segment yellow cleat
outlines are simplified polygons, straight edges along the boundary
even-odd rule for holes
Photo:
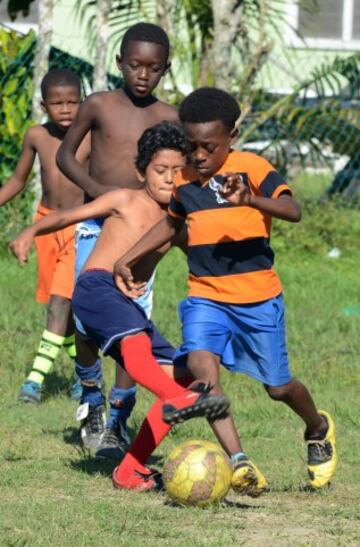
[[[232,480],[231,485],[234,491],[243,495],[248,495],[252,497],[259,497],[267,488],[267,483],[266,479],[253,462],[247,459],[244,459],[234,465]]]
[[[328,424],[328,429],[324,438],[319,440],[315,439],[305,440],[308,448],[308,473],[311,481],[309,481],[311,488],[316,489],[321,488],[330,482],[335,473],[337,463],[336,448],[335,426],[334,422],[329,414],[323,411],[319,411],[319,414],[324,417]]]

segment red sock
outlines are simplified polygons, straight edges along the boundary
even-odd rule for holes
[[[184,388],[180,387],[174,380],[167,376],[153,356],[150,338],[146,334],[142,334],[124,339],[120,343],[120,349],[124,362],[124,367],[133,380],[149,390],[160,399],[163,400],[179,396],[185,392]]]
[[[119,481],[125,481],[132,472],[135,469],[143,473],[149,473],[148,469],[144,466],[148,458],[168,433],[171,427],[162,420],[162,408],[163,404],[161,400],[157,400],[152,406],[143,422],[138,434],[132,444],[129,450],[116,471],[116,476]],[[193,381],[193,378],[182,378],[175,382],[186,387]]]

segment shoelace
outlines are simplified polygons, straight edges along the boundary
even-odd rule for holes
[[[140,471],[135,470],[135,474],[144,480],[144,482],[147,482],[151,480],[155,479],[160,476],[160,473],[158,471],[154,470],[150,473],[149,474],[140,472]]]
[[[115,431],[111,428],[107,428],[105,431],[105,432],[102,443],[110,446],[117,446],[118,444],[118,439]]]
[[[90,426],[91,432],[94,433],[101,432],[103,426],[101,412],[97,407],[93,408],[93,409],[90,407],[88,418],[88,419]]]
[[[321,462],[329,458],[329,455],[331,455],[331,446],[325,439],[321,440],[311,440],[310,438],[307,442],[311,458],[315,461]]]

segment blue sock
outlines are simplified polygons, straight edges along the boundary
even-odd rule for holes
[[[242,461],[246,461],[248,459],[245,453],[243,452],[237,452],[239,453],[232,454],[230,458],[232,464],[234,465]]]
[[[109,418],[107,423],[107,427],[112,427],[115,422],[120,422],[126,428],[126,422],[136,402],[136,397],[137,387],[135,386],[127,389],[123,389],[118,387],[114,385],[111,390],[109,396],[110,409],[110,413]]]
[[[106,403],[103,393],[101,391],[102,369],[101,364],[101,360],[98,358],[94,365],[87,367],[83,366],[76,362],[75,367],[76,373],[82,384],[82,391],[81,404],[87,403],[91,406],[98,406]],[[90,383],[90,385],[86,384]]]

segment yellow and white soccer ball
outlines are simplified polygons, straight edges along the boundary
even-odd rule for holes
[[[171,451],[164,465],[163,472],[163,479],[166,490],[171,499],[182,505],[192,505],[205,506],[222,500],[228,492],[231,484],[232,474],[232,468],[229,459],[222,449],[214,443],[201,440],[190,440],[179,445]]]

